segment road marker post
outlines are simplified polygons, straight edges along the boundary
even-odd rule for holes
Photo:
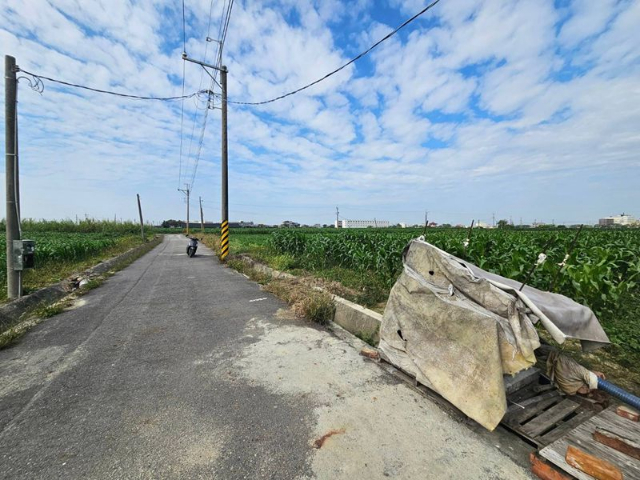
[[[221,227],[220,256],[221,260],[225,260],[228,254],[229,250],[229,230],[228,221],[222,221]]]

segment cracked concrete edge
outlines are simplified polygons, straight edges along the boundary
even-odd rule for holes
[[[375,363],[390,376],[403,383],[426,399],[439,405],[449,417],[464,425],[486,443],[497,449],[506,457],[526,469],[530,469],[529,454],[536,449],[500,425],[494,431],[489,431],[467,416],[436,392],[416,383],[415,379],[411,378],[392,364],[380,360],[364,359]],[[375,325],[375,343],[379,341],[379,329],[382,319],[382,315],[338,296],[332,295],[337,308],[338,320],[342,320],[338,312],[352,313],[358,318],[367,318],[371,325]],[[364,333],[357,329],[358,322],[346,322],[346,327],[335,321],[335,316],[333,321],[328,326],[329,331],[356,350],[360,351],[369,345],[356,335]],[[295,275],[273,269],[245,255],[238,255],[240,259],[252,268],[273,278],[297,279]],[[313,287],[320,290],[324,290],[319,287]]]
[[[0,307],[0,331],[4,330],[16,322],[27,313],[40,305],[53,303],[63,298],[71,292],[70,283],[68,279],[41,289],[1,306]],[[146,243],[130,249],[123,253],[79,273],[87,276],[94,275],[100,275],[105,273],[122,263],[146,253],[161,243],[163,235],[156,235],[153,239]]]
[[[359,337],[372,339],[376,345],[379,341],[379,331],[382,320],[382,315],[341,297],[331,294],[335,307],[333,323],[350,333]],[[246,255],[240,255],[239,257],[243,262],[259,272],[270,276],[275,279],[296,279],[297,277],[291,274],[274,269],[257,261]],[[320,287],[312,287],[322,291],[327,291]]]

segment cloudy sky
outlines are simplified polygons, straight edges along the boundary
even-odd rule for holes
[[[602,216],[626,212],[640,216],[640,1],[444,0],[359,62],[304,92],[264,106],[229,106],[230,217],[232,221],[332,223],[337,205],[343,218],[415,223],[422,222],[427,209],[431,221],[469,224],[472,219],[490,222],[492,218],[563,223],[593,222]],[[193,176],[206,103],[203,98],[186,99],[181,123],[182,102],[136,101],[63,87],[46,81],[43,94],[32,91],[25,79],[19,83],[22,214],[34,218],[136,218],[135,193],[140,193],[147,219],[184,218],[184,197],[177,189],[193,179],[192,218],[196,217],[198,196],[203,197],[206,220],[220,220],[220,110],[209,110],[197,173]],[[182,94],[183,51],[182,4],[177,0],[0,0],[0,46],[25,70],[74,83],[139,95],[170,96]],[[262,101],[299,87],[337,68],[427,5],[419,0],[265,0],[237,0],[233,7],[223,59],[229,70],[229,100]],[[215,44],[204,41],[207,36],[217,38],[226,0],[186,0],[186,51],[191,57],[213,61]],[[186,64],[185,93],[209,87],[208,76],[196,65]]]

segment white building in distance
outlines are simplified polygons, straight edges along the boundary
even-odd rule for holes
[[[390,226],[389,221],[379,220],[350,220],[345,219],[341,220],[335,220],[335,228],[387,228]]]
[[[632,216],[623,213],[622,215],[612,216],[599,219],[598,225],[603,226],[607,226],[616,225],[627,226],[638,225],[639,221]]]

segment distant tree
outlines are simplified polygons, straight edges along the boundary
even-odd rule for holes
[[[497,222],[497,228],[501,229],[505,229],[510,227],[509,223],[506,219],[502,219]]]
[[[182,227],[186,224],[185,223],[181,221],[170,219],[171,220],[166,220],[162,222],[161,226],[163,227],[161,228],[175,228]]]

